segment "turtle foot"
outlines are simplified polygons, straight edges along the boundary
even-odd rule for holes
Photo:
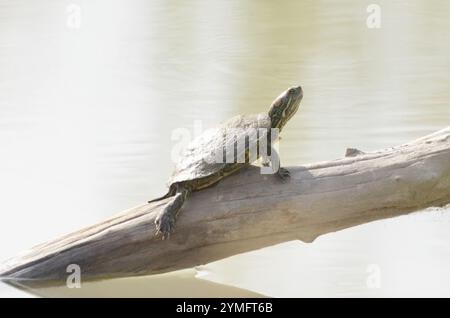
[[[278,176],[283,183],[285,183],[290,180],[290,171],[288,169],[280,167],[277,173],[278,175]]]
[[[175,216],[169,211],[170,210],[166,208],[156,217],[155,221],[156,231],[155,235],[161,235],[162,240],[169,239],[170,235],[173,230],[175,223]]]

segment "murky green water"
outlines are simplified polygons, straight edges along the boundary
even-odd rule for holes
[[[207,129],[236,114],[266,111],[272,100],[288,86],[302,84],[305,93],[301,109],[284,130],[281,151],[283,164],[292,165],[341,157],[348,146],[371,150],[405,142],[450,125],[450,42],[447,37],[450,26],[450,1],[375,1],[381,8],[381,29],[368,29],[366,7],[374,1],[184,1],[154,0],[112,1],[0,0],[0,209],[3,220],[0,224],[0,258],[7,258],[38,243],[100,220],[116,212],[139,204],[165,191],[165,182],[171,171],[171,131],[182,126],[192,130],[197,120]],[[374,223],[319,238],[314,244],[291,242],[207,265],[201,271],[202,277],[272,296],[341,296],[450,295],[448,216],[442,211]],[[366,282],[375,269],[381,273],[381,288],[375,288]],[[73,23],[73,7],[80,10],[80,24]],[[135,295],[129,282],[121,292]],[[155,296],[157,292],[143,289],[142,295]],[[97,285],[95,290],[101,294],[102,285]],[[147,279],[155,284],[164,281]]]

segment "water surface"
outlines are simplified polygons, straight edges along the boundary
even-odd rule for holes
[[[283,132],[281,155],[284,166],[342,157],[347,147],[371,150],[402,143],[450,125],[450,44],[448,40],[450,1],[377,1],[382,10],[381,29],[369,29],[366,24],[368,1],[224,1],[124,0],[66,1],[0,0],[0,209],[3,220],[0,225],[0,258],[5,259],[36,244],[98,221],[116,212],[142,203],[162,193],[173,165],[170,160],[173,130],[182,127],[192,130],[198,120],[207,129],[236,114],[266,112],[272,100],[288,86],[302,84],[305,94],[300,110]],[[290,242],[206,265],[199,269],[202,278],[272,296],[357,296],[450,295],[448,216],[445,209],[365,225],[320,237],[315,243]],[[79,29],[67,22],[74,5],[81,10]],[[366,282],[375,268],[381,273],[381,285],[377,289]],[[95,293],[108,295],[109,284],[98,283]],[[136,294],[129,281],[122,290],[123,295]],[[15,290],[0,286],[0,296],[16,294]],[[157,290],[142,289],[143,296],[158,296]],[[142,278],[153,284],[164,284],[162,279]],[[172,273],[182,281],[183,274]]]

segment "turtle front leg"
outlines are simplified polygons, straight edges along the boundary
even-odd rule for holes
[[[281,167],[280,167],[277,172],[278,177],[279,177],[282,182],[288,182],[290,179],[290,171],[288,169]]]
[[[172,231],[174,230],[175,222],[179,212],[188,196],[190,195],[191,191],[185,188],[179,188],[173,198],[168,203],[164,208],[158,215],[155,220],[156,230],[156,235],[161,234],[162,240],[169,238]]]
[[[280,167],[280,162],[278,153],[273,149],[271,151],[271,157],[276,155],[276,160],[274,161],[268,156],[263,156],[262,159],[262,165],[266,167],[270,167],[272,162],[274,162],[278,163],[278,168],[276,171],[277,176],[278,176],[283,183],[284,183],[290,180],[290,172],[287,168]],[[276,168],[275,166],[274,171]]]

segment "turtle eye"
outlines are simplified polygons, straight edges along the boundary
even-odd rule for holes
[[[290,94],[294,93],[294,88],[290,88],[288,91],[289,95]]]

